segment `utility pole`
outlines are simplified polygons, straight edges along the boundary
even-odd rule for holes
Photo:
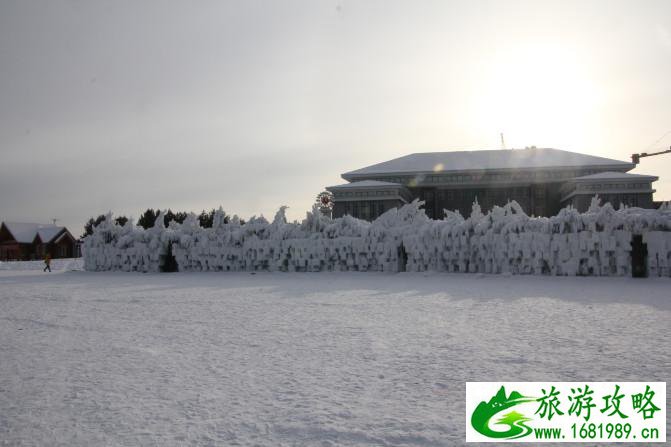
[[[636,165],[640,163],[640,158],[658,155],[667,153],[671,153],[671,147],[667,150],[661,151],[653,153],[647,153],[645,152],[631,155],[632,163]]]
[[[501,143],[501,147],[502,149],[506,149],[504,138],[504,137],[503,133],[500,133]]]

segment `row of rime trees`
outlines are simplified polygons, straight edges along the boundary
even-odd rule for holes
[[[316,196],[315,203],[318,207],[322,215],[331,217],[334,201],[333,194],[328,191],[324,191]],[[143,214],[142,212],[136,224],[146,229],[153,227],[156,219],[160,211],[158,208],[156,210],[149,208]],[[164,215],[164,223],[166,227],[172,221],[182,224],[188,216],[188,212],[174,212],[169,209]],[[102,214],[95,218],[91,217],[85,224],[82,238],[93,234],[93,229],[106,219],[106,215]],[[203,210],[197,217],[201,227],[206,228],[211,228],[214,220],[215,209],[212,209],[208,212]],[[119,216],[114,219],[114,223],[120,226],[124,226],[129,220],[127,216]],[[223,223],[229,223],[230,217],[224,213],[224,219]],[[241,219],[239,224],[244,225],[245,221]]]
[[[416,200],[399,208],[392,208],[370,223],[347,215],[333,219],[323,215],[316,204],[302,222],[287,223],[284,206],[280,208],[272,222],[262,217],[251,219],[243,226],[235,216],[225,225],[223,211],[216,210],[211,228],[202,228],[195,214],[190,213],[182,225],[173,221],[167,228],[162,223],[146,230],[139,226],[117,226],[111,214],[83,243],[84,269],[91,271],[113,270],[150,272],[164,270],[199,271],[442,271],[463,273],[613,276],[627,276],[633,273],[667,277],[671,275],[671,207],[666,204],[655,210],[604,205],[595,197],[586,213],[581,213],[569,206],[550,218],[527,216],[520,205],[514,201],[485,213],[476,202],[469,217],[465,218],[458,212],[446,211],[444,220],[429,219],[422,208],[423,202]]]
[[[153,227],[161,210],[149,208],[139,216],[137,224],[145,229]],[[162,215],[166,226],[173,221],[182,224],[188,216],[188,212],[174,212],[170,209]],[[81,237],[85,237],[93,234],[93,229],[106,219],[106,215],[102,214],[95,218],[91,217],[84,225],[84,232]],[[204,210],[197,216],[200,226],[204,228],[211,228],[213,224],[215,209],[211,209],[209,212]],[[125,225],[130,219],[125,216],[119,216],[114,219],[114,223],[121,226]],[[229,216],[224,213],[224,223],[229,223]]]

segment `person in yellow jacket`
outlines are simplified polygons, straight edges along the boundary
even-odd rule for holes
[[[48,270],[50,273],[51,271],[50,265],[51,259],[51,257],[49,253],[46,253],[44,259],[45,267],[43,271],[45,272]]]

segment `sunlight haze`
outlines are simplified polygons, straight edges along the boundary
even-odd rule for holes
[[[54,218],[80,236],[85,219],[108,211],[137,218],[147,207],[199,212],[219,206],[244,218],[262,214],[270,220],[280,205],[288,205],[290,219],[302,219],[323,187],[344,183],[339,174],[414,152],[501,149],[501,132],[507,148],[550,147],[628,161],[632,153],[668,149],[671,144],[671,1],[252,1],[154,2],[4,1],[0,3],[0,220],[49,222]],[[670,154],[644,159],[633,172],[659,176],[654,200],[671,200]]]

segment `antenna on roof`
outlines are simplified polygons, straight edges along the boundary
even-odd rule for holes
[[[500,133],[501,143],[501,147],[502,149],[506,149],[505,140],[504,142],[504,137],[503,133]]]
[[[56,225],[56,222],[60,219],[54,218],[52,218],[53,225]]]

